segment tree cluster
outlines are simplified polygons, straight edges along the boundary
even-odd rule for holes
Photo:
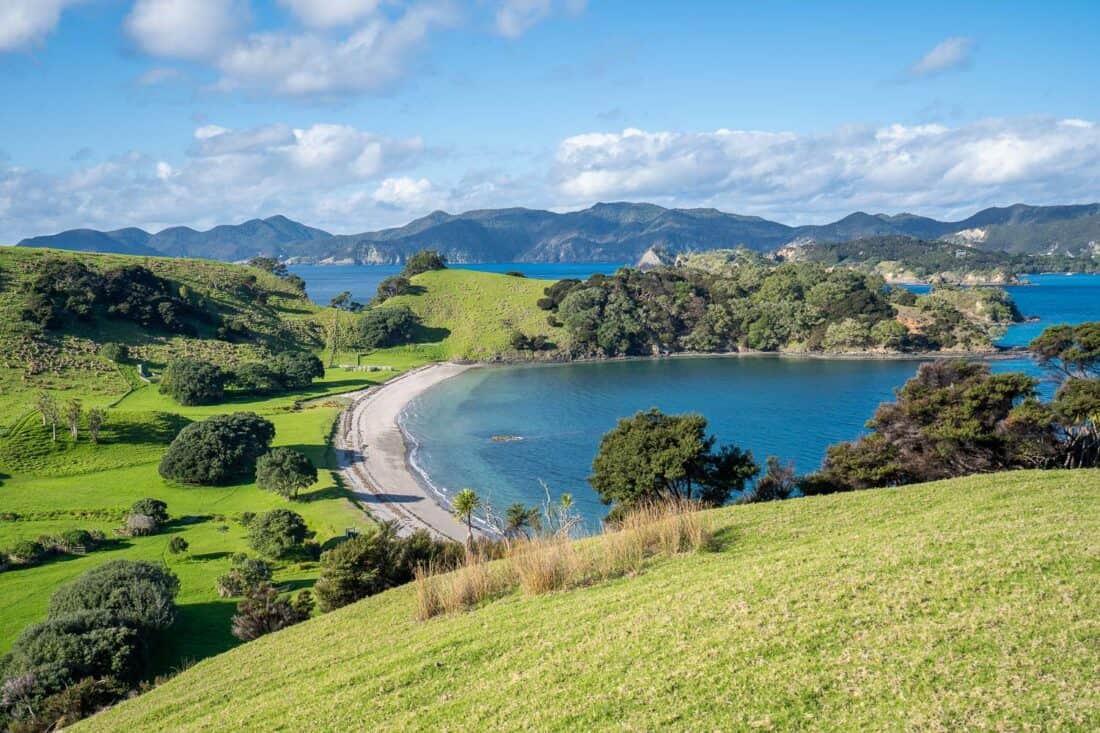
[[[232,388],[239,394],[265,395],[302,389],[311,386],[313,379],[324,377],[324,366],[320,359],[311,353],[302,351],[284,351],[276,354],[264,362],[247,362],[229,370],[201,360],[179,357],[170,361],[160,379],[159,391],[186,406],[217,404],[225,399],[227,388]]]
[[[76,260],[53,258],[42,263],[38,276],[30,283],[22,314],[24,320],[34,322],[46,329],[56,330],[73,321],[91,322],[98,315],[132,322],[146,328],[194,336],[197,332],[195,322],[211,322],[214,317],[200,306],[181,296],[179,287],[138,264],[110,269],[101,273]]]
[[[419,320],[415,314],[405,306],[371,308],[363,313],[357,324],[357,345],[363,348],[371,349],[386,348],[410,342],[414,339]]]
[[[435,250],[422,250],[412,255],[407,258],[401,276],[407,279],[411,278],[419,274],[430,271],[445,269],[447,264],[445,257]]]
[[[33,729],[41,721],[43,731],[64,715],[69,723],[120,697],[146,673],[155,633],[170,627],[175,617],[175,597],[179,589],[178,579],[166,569],[153,563],[118,560],[93,568],[57,590],[50,599],[46,621],[26,628],[0,663],[0,673],[3,709],[0,716],[6,716],[8,725],[15,723]]]
[[[464,551],[458,543],[435,540],[423,529],[405,538],[398,536],[396,526],[390,523],[382,523],[363,534],[352,537],[321,555],[321,574],[313,589],[321,610],[326,612],[412,580],[415,568],[428,566],[441,569],[455,567],[462,562]]]
[[[248,540],[251,548],[266,557],[274,559],[286,558],[301,553],[305,542],[310,533],[302,516],[288,509],[275,509],[268,512],[258,515],[248,524]]]

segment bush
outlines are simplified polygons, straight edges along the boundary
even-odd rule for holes
[[[171,625],[175,617],[175,597],[179,589],[179,581],[173,573],[162,566],[144,561],[114,560],[89,570],[55,591],[49,602],[48,618],[55,619],[88,611],[102,611],[121,621],[141,628],[164,629]]]
[[[9,680],[23,675],[33,681],[31,694],[38,699],[60,691],[81,679],[111,677],[131,683],[136,682],[146,670],[148,657],[146,643],[140,630],[119,620],[116,616],[105,610],[85,610],[50,618],[46,621],[29,627],[19,636],[5,660],[4,676]]]
[[[276,354],[270,361],[271,368],[282,384],[284,389],[298,389],[310,386],[314,378],[323,378],[325,373],[323,364],[317,356],[311,353],[302,351],[289,351]]]
[[[272,569],[270,563],[258,558],[251,558],[243,553],[236,553],[232,559],[232,566],[229,572],[219,577],[216,582],[216,589],[220,597],[233,597],[247,595],[250,591],[271,580],[272,576]]]
[[[407,538],[399,538],[394,524],[386,523],[369,532],[352,538],[323,553],[321,557],[321,573],[314,588],[321,610],[326,612],[412,580],[416,567],[429,565],[435,568],[454,567],[461,563],[464,553],[462,546],[455,543],[434,540],[426,531],[419,531]]]
[[[446,259],[435,250],[423,250],[414,254],[407,258],[406,263],[401,275],[406,278],[410,278],[418,274],[428,271],[446,269]]]
[[[278,591],[266,583],[250,591],[247,597],[238,604],[237,613],[232,620],[232,635],[243,641],[249,641],[271,632],[277,631],[307,619],[309,615],[300,605],[290,603],[287,599],[280,597]]]
[[[143,515],[151,517],[158,525],[163,525],[168,521],[167,504],[160,500],[153,498],[145,498],[137,501],[131,506],[130,514]]]
[[[23,540],[16,543],[7,550],[7,554],[15,561],[22,564],[33,564],[41,561],[44,557],[45,551],[42,545],[38,542],[27,540]]]
[[[363,314],[358,323],[358,335],[359,345],[365,348],[384,348],[409,342],[413,339],[418,319],[410,309],[404,306],[372,308]]]
[[[91,533],[86,530],[80,529],[72,529],[62,533],[60,537],[61,543],[64,549],[68,552],[83,552],[92,549],[96,544]]]
[[[278,447],[260,457],[257,462],[256,479],[259,488],[276,493],[291,500],[296,499],[299,491],[317,482],[317,469],[309,458],[298,451],[289,448]]]
[[[283,390],[284,386],[278,374],[265,364],[257,363],[246,363],[234,369],[231,380],[231,384],[238,389],[255,394],[272,394]]]
[[[128,347],[123,344],[115,343],[105,343],[99,350],[99,355],[106,359],[116,363],[124,363],[129,357]]]
[[[272,423],[252,413],[236,413],[229,415],[219,415],[184,427],[170,445],[159,467],[160,475],[167,479],[202,485],[214,485],[251,476],[254,472],[257,458],[268,450],[276,432]]]
[[[189,548],[189,544],[185,538],[177,535],[171,538],[168,544],[168,550],[170,554],[177,555],[186,552]]]
[[[411,284],[407,278],[399,275],[386,278],[379,284],[376,292],[375,303],[379,304],[390,298],[409,293],[412,288]]]
[[[224,398],[225,387],[230,375],[215,365],[202,361],[184,358],[177,358],[170,361],[160,380],[159,391],[186,406],[206,405],[221,402]]]
[[[265,556],[273,558],[285,557],[300,549],[309,532],[302,517],[297,513],[284,509],[276,509],[257,516],[249,528],[249,544],[255,550]]]

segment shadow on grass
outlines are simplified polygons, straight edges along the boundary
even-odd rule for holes
[[[292,592],[307,588],[312,588],[314,581],[307,579],[296,579],[283,582],[278,584],[278,590],[281,592]]]
[[[100,437],[100,443],[109,445],[128,444],[169,444],[183,428],[192,421],[177,414],[162,412],[154,412],[146,419],[139,421],[120,421],[113,424],[109,418],[104,425]]]
[[[159,634],[154,641],[153,674],[162,674],[176,670],[187,661],[197,661],[226,651],[240,643],[231,633],[231,620],[236,611],[236,599],[178,605],[176,621],[171,628]]]
[[[741,537],[741,533],[735,525],[725,525],[715,531],[712,536],[710,544],[710,551],[722,552],[732,548]]]
[[[350,494],[345,490],[338,487],[327,487],[308,493],[300,493],[296,503],[309,503],[333,499],[347,498]]]
[[[430,343],[436,343],[441,341],[450,335],[451,331],[449,329],[440,327],[429,327],[422,324],[416,324],[412,330],[412,337],[409,343],[417,344]]]
[[[217,551],[219,552],[214,552],[191,554],[190,558],[201,562],[219,560],[230,557],[233,553],[226,551]]]

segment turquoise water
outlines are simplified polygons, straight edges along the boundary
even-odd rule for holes
[[[563,492],[573,493],[579,510],[593,529],[607,512],[585,480],[600,438],[621,417],[655,406],[668,413],[695,411],[705,414],[720,442],[731,442],[751,450],[760,462],[769,454],[793,461],[800,472],[817,468],[828,445],[857,436],[879,403],[892,399],[893,391],[913,375],[920,361],[799,359],[767,357],[714,357],[536,366],[489,367],[469,371],[436,387],[408,406],[403,422],[414,443],[413,463],[444,496],[469,485],[501,509],[516,500],[530,505],[545,500],[544,482],[554,497]],[[1035,276],[1035,285],[1011,288],[1024,314],[1039,316],[1042,322],[1012,327],[1003,342],[1021,345],[1050,324],[1100,319],[1100,276]],[[1040,372],[1026,359],[991,362],[994,370]],[[518,436],[521,440],[498,442],[492,436]]]

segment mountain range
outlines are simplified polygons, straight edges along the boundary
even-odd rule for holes
[[[587,209],[564,213],[522,208],[479,210],[454,215],[438,211],[400,227],[349,235],[337,235],[278,216],[200,231],[179,225],[152,234],[136,227],[105,232],[86,228],[24,239],[17,246],[238,261],[261,255],[299,262],[399,264],[419,249],[437,249],[453,263],[498,262],[633,262],[656,250],[669,255],[741,246],[768,252],[792,243],[839,242],[874,236],[907,236],[930,240],[944,240],[990,250],[1078,255],[1100,252],[1100,204],[1057,206],[1018,205],[985,209],[961,221],[942,221],[906,213],[892,215],[857,212],[826,225],[790,226],[758,217],[726,213],[715,209],[670,209],[647,203],[599,203]]]

